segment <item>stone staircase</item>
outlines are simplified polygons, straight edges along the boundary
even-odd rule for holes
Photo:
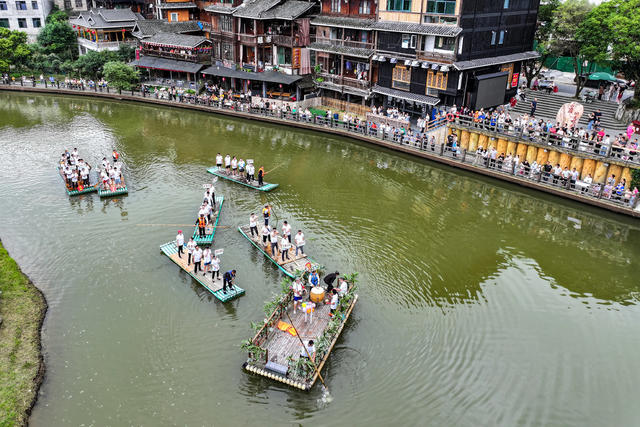
[[[530,114],[531,104],[532,99],[537,98],[538,100],[535,117],[554,121],[558,111],[563,104],[574,101],[578,102],[584,106],[584,112],[579,122],[579,126],[586,128],[590,114],[598,109],[602,112],[601,124],[612,137],[616,134],[626,130],[626,124],[618,121],[614,117],[618,104],[614,102],[600,101],[596,100],[591,103],[586,103],[581,100],[576,100],[572,97],[556,93],[547,94],[546,92],[526,90],[526,101],[518,101],[513,111],[522,114]]]

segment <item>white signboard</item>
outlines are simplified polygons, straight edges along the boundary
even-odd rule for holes
[[[214,255],[219,256],[217,255],[222,255],[224,251],[224,249],[218,249],[214,251]]]
[[[248,164],[253,164],[254,162],[254,160],[252,159],[247,159],[246,162]]]
[[[203,184],[202,187],[206,189],[208,189],[212,187],[212,184]]]

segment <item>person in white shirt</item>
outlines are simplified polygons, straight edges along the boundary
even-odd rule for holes
[[[258,236],[257,223],[257,216],[253,212],[250,216],[249,224],[250,228],[251,235],[252,239],[254,235],[254,232],[256,237]]]
[[[226,168],[228,174],[230,171],[231,163],[231,159],[230,155],[227,154],[224,159],[225,164],[225,168]]]
[[[212,254],[210,249],[206,248],[202,253],[203,262],[204,262],[203,276],[205,276],[209,271],[212,259]]]
[[[222,168],[223,160],[223,158],[219,152],[216,156],[216,166],[220,169]]]
[[[270,234],[271,252],[272,257],[274,258],[277,256],[278,246],[278,234],[277,230],[273,229]]]
[[[231,165],[232,175],[237,175],[237,171],[238,161],[236,157],[234,156],[231,161]]]
[[[282,237],[283,239],[287,239],[290,244],[292,242],[291,237],[291,227],[289,223],[285,220],[282,227]]]
[[[182,230],[178,230],[178,233],[176,237],[176,245],[178,249],[178,257],[181,258],[181,254],[183,254],[184,239],[184,235],[182,234]]]
[[[188,260],[188,265],[190,265],[194,250],[195,250],[196,246],[196,244],[192,236],[189,241],[186,246],[187,246]]]
[[[593,180],[592,176],[590,175],[592,174],[588,174],[588,175],[583,181],[588,184],[592,184]]]
[[[345,295],[348,291],[348,285],[347,281],[341,278],[339,280],[339,296],[341,297]]]
[[[216,280],[216,275],[218,280],[219,278],[220,280],[220,273],[219,275],[220,267],[220,260],[218,256],[214,254],[211,260],[211,264],[212,280]]]
[[[263,225],[262,230],[262,238],[263,246],[267,247],[267,242],[269,235],[271,231],[270,227],[267,225]]]
[[[281,254],[282,262],[286,261],[284,259],[289,260],[289,250],[292,246],[288,239],[283,236],[280,243],[281,245]]]
[[[297,257],[299,252],[303,255],[305,255],[304,250],[305,240],[304,235],[301,230],[298,230],[297,234],[295,236],[294,241],[295,239],[296,251],[295,256]]]
[[[246,167],[247,181],[250,183],[254,180],[255,168],[253,164],[252,163],[248,163]]]
[[[194,270],[194,274],[196,274],[197,276],[198,270],[202,270],[201,266],[201,262],[203,254],[203,253],[200,247],[196,246],[196,247],[193,253]]]
[[[293,282],[292,286],[293,296],[293,314],[296,314],[296,311],[299,304],[302,299],[302,296],[304,288],[301,283],[300,278],[298,278]]]
[[[330,317],[333,317],[334,314],[337,309],[339,297],[338,298],[338,293],[336,289],[332,289],[332,293],[330,305]]]
[[[315,360],[315,351],[314,341],[309,339],[308,343],[301,351],[300,357],[303,358],[310,358],[311,360]]]

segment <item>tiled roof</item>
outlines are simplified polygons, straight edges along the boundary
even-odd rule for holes
[[[373,24],[372,28],[382,31],[397,32],[416,34],[453,37],[458,35],[463,30],[459,27],[454,25],[440,24],[423,24],[403,22],[380,21]]]
[[[376,85],[373,88],[373,92],[399,99],[402,99],[419,103],[433,106],[437,105],[441,100],[437,97],[436,97],[408,92],[393,89]]]
[[[148,43],[172,46],[190,48],[196,47],[208,41],[205,37],[172,33],[158,33],[144,40],[143,43]]]
[[[201,31],[200,25],[195,21],[169,22],[165,20],[154,19],[152,20],[145,20],[137,21],[133,29],[132,34],[139,38],[149,37],[158,33],[183,33]]]
[[[233,13],[236,9],[235,7],[230,7],[222,5],[217,4],[215,5],[210,5],[205,7],[204,10],[208,12],[218,13],[225,14],[229,14]]]
[[[250,1],[245,1],[242,5],[238,6],[235,12],[234,11],[234,16],[244,18],[248,18],[261,19],[263,14],[273,7],[277,6],[280,0],[254,0]]]
[[[369,58],[373,53],[373,49],[358,48],[354,47],[344,46],[335,45],[327,43],[323,43],[313,42],[308,47],[310,50],[335,53],[342,54],[355,57],[365,58]]]
[[[69,20],[70,24],[77,25],[87,28],[95,29],[110,28],[126,28],[133,27],[137,20],[145,20],[141,15],[133,12],[129,9],[112,9],[97,8],[81,13],[74,19]]]
[[[220,66],[212,66],[200,71],[204,74],[222,77],[231,78],[248,79],[248,80],[287,84],[287,85],[292,84],[302,79],[302,76],[294,75],[289,75],[274,71],[257,72],[259,73],[242,71]]]
[[[248,1],[237,7],[233,15],[237,17],[257,19],[273,19],[292,20],[301,16],[315,6],[314,2],[295,0],[288,0],[281,4],[280,3],[281,0],[255,0]]]
[[[286,1],[286,2],[271,9],[265,13],[264,19],[275,19],[292,20],[301,16],[315,6],[315,3],[307,1],[291,0]]]
[[[477,68],[494,65],[520,61],[537,58],[541,55],[535,51],[528,51],[514,54],[495,57],[483,58],[473,60],[454,62],[453,65],[457,70],[464,70]]]
[[[156,7],[160,9],[178,9],[197,8],[197,6],[195,2],[165,2],[167,3],[162,3]]]
[[[338,27],[342,28],[357,29],[369,29],[375,24],[375,20],[371,19],[364,19],[348,17],[326,16],[321,15],[314,17],[311,21],[311,25],[316,25]]]
[[[204,65],[196,63],[156,57],[148,56],[141,56],[140,59],[132,61],[130,64],[131,65],[143,68],[147,68],[172,71],[195,73],[197,73]]]

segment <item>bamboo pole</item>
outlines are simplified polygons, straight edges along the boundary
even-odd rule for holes
[[[307,348],[304,344],[297,331],[297,329],[293,323],[292,319],[291,318],[285,308],[285,313],[291,324],[296,332],[296,336],[305,350],[307,356],[312,363],[317,374],[326,390],[328,391],[328,387],[327,387],[325,382],[318,369],[314,359],[313,359],[309,353]]]

